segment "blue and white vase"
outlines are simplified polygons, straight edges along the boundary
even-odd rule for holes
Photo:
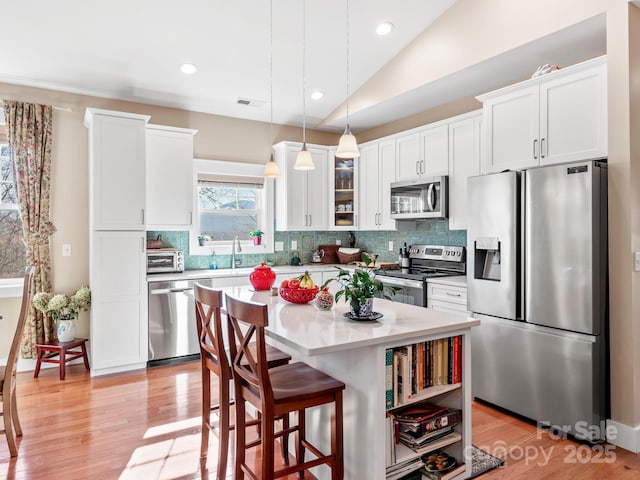
[[[357,317],[368,317],[371,315],[373,308],[373,298],[366,298],[364,302],[359,302],[356,298],[352,298],[350,302],[350,312],[352,316]]]
[[[59,342],[68,342],[74,340],[75,336],[75,317],[71,315],[67,315],[60,318],[57,323],[57,336]]]

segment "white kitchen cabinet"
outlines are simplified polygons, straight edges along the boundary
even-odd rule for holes
[[[279,165],[281,175],[276,181],[276,229],[281,231],[290,230],[327,230],[327,206],[328,190],[327,165],[328,147],[306,145],[312,156],[315,166],[315,170],[303,171],[293,169],[299,151],[302,145],[300,143],[282,142],[274,146],[276,161]]]
[[[434,177],[444,175],[448,175],[449,171],[448,159],[449,151],[448,125],[444,124],[429,128],[420,133],[422,161],[421,168],[421,176],[430,177]]]
[[[467,307],[467,289],[466,285],[451,285],[428,281],[427,284],[427,307],[435,310],[453,313],[459,313],[468,314]]]
[[[92,293],[92,304],[90,313],[91,375],[93,376],[146,367],[148,352],[147,295],[146,271],[145,232],[125,231],[93,231],[90,236],[90,282]]]
[[[85,115],[85,124],[89,129],[90,224],[91,230],[145,230],[145,204],[146,200],[145,189],[145,129],[149,116],[88,108]]]
[[[467,115],[449,124],[449,216],[449,230],[463,230],[467,228],[467,179],[472,176],[480,175],[481,149],[481,133],[482,115],[479,111],[471,115]]]
[[[395,181],[396,159],[396,142],[391,140],[367,144],[360,148],[361,155],[359,160],[360,180],[360,230],[395,230],[395,224],[390,215],[390,183]]]
[[[396,141],[396,150],[397,164],[396,177],[398,181],[423,177],[433,177],[448,174],[448,127],[446,123],[440,122],[406,135],[397,136]]]
[[[410,134],[396,136],[396,177],[397,181],[417,178],[420,174],[421,151],[420,133],[415,132]]]
[[[359,214],[359,158],[349,159],[339,158],[335,156],[336,148],[329,148],[328,153],[328,186],[329,198],[328,225],[328,230],[352,230],[357,229],[360,221]]]
[[[154,230],[187,230],[191,227],[192,221],[193,189],[193,137],[197,130],[186,129],[156,125],[148,125],[146,131],[146,219],[147,229]]]
[[[482,173],[493,173],[508,169],[517,170],[529,167],[607,157],[607,145],[606,57],[599,57],[561,70],[477,97],[483,103],[484,149]]]

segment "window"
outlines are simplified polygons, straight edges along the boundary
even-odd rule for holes
[[[13,170],[9,155],[9,145],[5,142],[0,142],[0,285],[3,279],[23,278],[26,261],[26,251],[24,243],[16,190],[13,179]]]
[[[273,182],[262,178],[263,165],[218,161],[194,160],[195,209],[197,213],[190,237],[190,254],[210,255],[212,249],[218,254],[231,254],[233,240],[238,237],[243,253],[273,253]],[[249,232],[260,229],[264,232],[262,245],[254,245]]]
[[[205,235],[215,240],[225,240],[232,241],[237,235],[240,240],[249,240],[249,232],[259,228],[259,222],[258,213],[262,205],[262,194],[263,184],[247,184],[218,181],[214,182],[199,179],[198,184],[199,219],[200,223],[200,234]]]

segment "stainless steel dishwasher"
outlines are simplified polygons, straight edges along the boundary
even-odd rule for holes
[[[196,279],[194,280],[184,280],[149,282],[148,289],[149,355],[149,364],[169,363],[173,361],[190,359],[199,356],[199,344],[195,316],[195,307],[193,287],[196,282],[208,286],[211,279]]]

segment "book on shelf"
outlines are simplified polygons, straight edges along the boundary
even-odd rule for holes
[[[396,407],[404,404],[423,395],[430,395],[426,393],[430,387],[457,384],[461,382],[461,354],[462,336],[438,339],[389,349],[385,352],[385,400],[387,409]]]
[[[444,428],[432,431],[422,435],[409,431],[399,432],[399,436],[400,442],[412,449],[419,449],[447,435],[453,431],[453,426],[449,426]]]
[[[386,409],[392,408],[394,406],[393,401],[393,349],[386,349],[385,354],[385,393]]]
[[[440,406],[427,402],[420,402],[409,406],[397,411],[392,415],[397,422],[406,423],[415,423],[434,418],[447,411],[447,407]]]
[[[437,430],[456,425],[462,420],[462,412],[460,409],[446,408],[444,410],[427,417],[417,420],[413,420],[407,416],[403,417],[401,412],[394,416],[394,423],[396,431],[396,438],[398,438],[400,432],[410,432],[417,436],[421,436],[431,432]]]
[[[420,472],[422,467],[424,466],[424,462],[421,458],[417,457],[401,463],[392,466],[386,469],[386,480],[398,480],[414,472]]]
[[[445,472],[440,472],[430,471],[426,469],[426,467],[421,468],[420,471],[424,479],[433,480],[451,480],[459,476],[464,474],[466,470],[465,464],[460,464],[452,469]]]

